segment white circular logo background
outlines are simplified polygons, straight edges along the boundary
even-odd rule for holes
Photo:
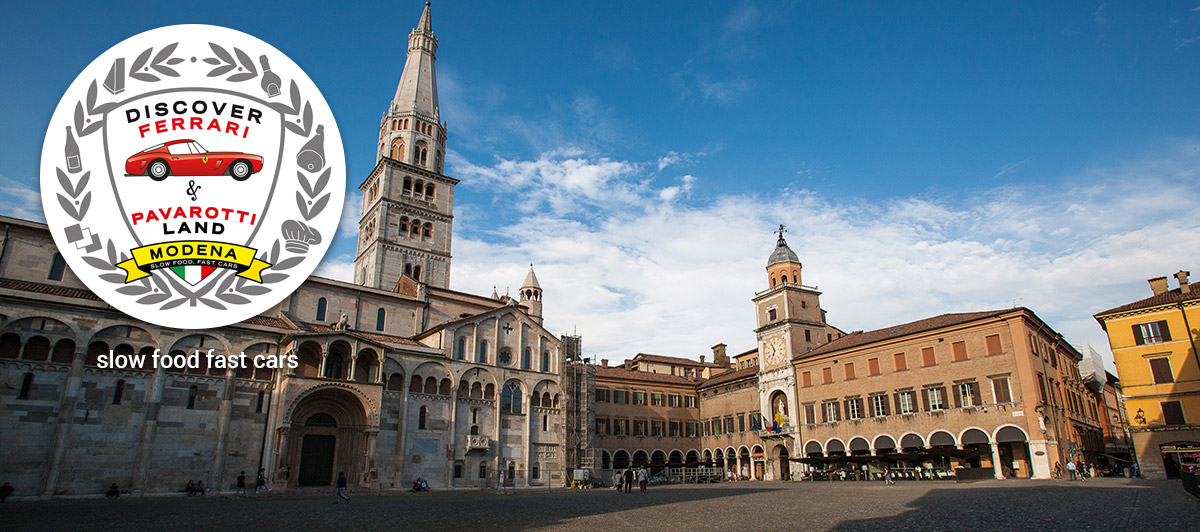
[[[183,329],[207,329],[239,322],[266,311],[293,292],[317,267],[335,236],[344,199],[345,159],[339,131],[327,103],[307,75],[280,51],[252,36],[219,26],[176,25],[144,32],[119,43],[94,60],[72,83],[53,114],[42,151],[41,188],[46,219],[59,251],[75,274],[100,298],[132,317],[158,325]]]

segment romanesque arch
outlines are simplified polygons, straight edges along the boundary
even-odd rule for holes
[[[280,446],[284,450],[277,462],[277,468],[292,465],[294,482],[302,486],[328,486],[334,481],[338,472],[345,472],[350,483],[355,484],[362,482],[373,465],[367,461],[368,450],[373,444],[376,410],[367,398],[349,386],[330,383],[314,387],[294,400],[285,413]]]

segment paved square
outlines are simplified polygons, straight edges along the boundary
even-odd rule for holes
[[[1200,507],[1173,481],[1138,481],[1122,479],[1095,479],[1082,484],[1063,481],[990,481],[967,484],[939,482],[908,482],[889,487],[877,482],[749,483],[652,487],[647,493],[620,494],[610,490],[572,491],[525,491],[510,495],[476,492],[405,494],[351,493],[352,504],[332,505],[333,493],[237,499],[229,497],[59,500],[12,502],[0,505],[0,524],[6,530],[221,530],[565,530],[710,531],[751,530],[774,531],[815,530],[1095,530],[1200,531]]]

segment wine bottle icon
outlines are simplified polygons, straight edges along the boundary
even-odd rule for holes
[[[261,82],[261,88],[267,93],[268,97],[274,97],[280,95],[281,80],[280,76],[272,72],[268,63],[267,56],[260,56],[260,61],[263,71]]]
[[[78,145],[72,133],[72,129],[69,125],[66,129],[66,136],[65,151],[67,168],[70,173],[78,173],[81,169],[80,153]]]
[[[324,149],[324,138],[323,125],[318,125],[315,134],[301,149],[296,157],[297,164],[302,168],[310,172],[316,172],[321,170],[325,166]]]

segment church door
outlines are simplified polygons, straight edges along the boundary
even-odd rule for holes
[[[332,484],[333,470],[336,442],[336,436],[330,435],[320,435],[308,434],[303,437],[299,475],[299,485],[304,486],[328,486]]]

